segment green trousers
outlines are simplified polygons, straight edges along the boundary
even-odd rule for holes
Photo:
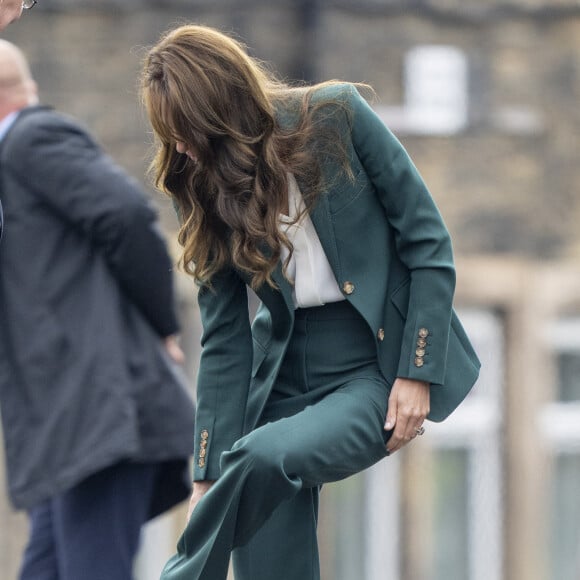
[[[346,301],[320,307],[298,310],[292,338],[273,392],[268,402],[259,427],[235,443],[231,450],[222,454],[220,478],[198,504],[178,544],[178,553],[166,564],[161,580],[225,580],[232,550],[236,580],[316,580],[320,578],[316,532],[319,492],[321,485],[342,479],[367,468],[386,455],[385,444],[390,434],[383,430],[387,409],[389,386],[378,369],[374,339],[366,323]]]

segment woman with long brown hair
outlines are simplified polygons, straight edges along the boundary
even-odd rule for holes
[[[441,421],[458,405],[477,379],[479,363],[452,308],[455,277],[450,238],[432,198],[406,152],[358,92],[368,88],[337,82],[294,88],[278,81],[233,38],[205,26],[185,25],[167,33],[147,54],[142,73],[142,96],[158,145],[152,167],[157,186],[173,198],[181,223],[182,266],[196,279],[203,331],[197,394],[194,480],[188,525],[162,575],[165,580],[225,580],[232,550],[236,580],[313,580],[319,578],[316,530],[319,486],[361,471],[423,434],[425,417]],[[262,302],[251,325],[248,311],[247,286],[254,290]]]

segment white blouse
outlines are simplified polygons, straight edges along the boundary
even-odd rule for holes
[[[288,237],[293,247],[293,252],[286,271],[287,276],[293,283],[292,295],[295,309],[304,308],[323,305],[327,303],[340,301],[345,299],[339,287],[309,215],[306,212],[298,223],[291,223],[304,208],[304,202],[294,175],[289,174],[288,181],[289,215],[280,215],[280,228]],[[282,247],[282,261],[284,264],[289,252],[286,248]]]

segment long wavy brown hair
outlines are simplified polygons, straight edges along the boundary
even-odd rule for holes
[[[299,181],[307,210],[311,208],[323,186],[320,160],[322,155],[333,155],[341,159],[341,167],[347,167],[345,150],[332,133],[332,123],[319,122],[325,114],[314,114],[324,106],[323,102],[311,103],[312,93],[321,86],[293,88],[277,80],[261,62],[249,56],[241,43],[213,28],[186,24],[167,33],[146,55],[141,78],[142,99],[156,138],[156,152],[151,165],[155,185],[173,198],[181,223],[178,239],[183,248],[182,265],[200,284],[210,284],[213,275],[226,266],[233,266],[249,275],[252,288],[257,289],[265,282],[275,287],[272,274],[280,259],[282,246],[292,253],[292,245],[279,226],[279,214],[288,213],[288,172],[293,173]],[[195,154],[195,161],[176,151],[177,142],[185,143]],[[283,109],[286,122],[281,124],[276,113]]]

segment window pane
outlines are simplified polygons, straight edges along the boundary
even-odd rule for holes
[[[432,536],[433,540],[432,567],[432,580],[448,580],[452,578],[469,578],[468,553],[468,473],[469,453],[464,449],[450,449],[436,452],[434,462],[434,514]]]
[[[550,578],[554,580],[577,580],[580,576],[580,508],[579,493],[580,471],[580,455],[574,454],[561,454],[555,460],[555,468],[552,493],[551,528],[550,538],[551,548],[551,571]]]
[[[558,397],[561,402],[580,401],[580,352],[569,351],[559,353],[557,358],[558,374]]]

